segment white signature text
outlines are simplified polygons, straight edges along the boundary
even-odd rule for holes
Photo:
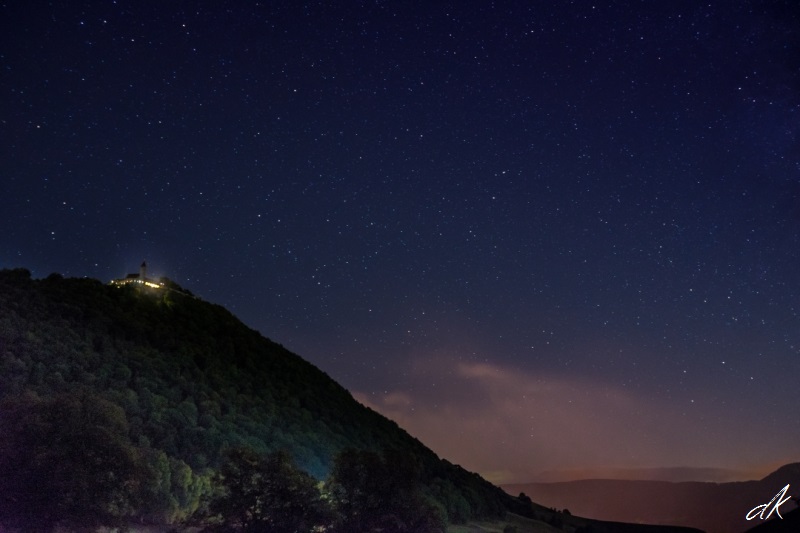
[[[779,510],[780,506],[791,499],[791,497],[786,495],[790,485],[787,484],[767,503],[756,506],[747,513],[746,518],[748,521],[757,517],[763,520],[769,519],[774,511],[781,519],[783,518]]]

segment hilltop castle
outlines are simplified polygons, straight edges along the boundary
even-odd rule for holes
[[[139,273],[130,273],[124,278],[115,279],[111,280],[111,284],[120,286],[130,284],[139,284],[149,288],[157,289],[161,289],[166,286],[162,280],[151,279],[147,277],[147,265],[145,260],[141,263]]]

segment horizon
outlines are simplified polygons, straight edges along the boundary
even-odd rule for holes
[[[800,13],[792,1],[634,5],[624,2],[535,5],[525,2],[409,6],[379,3],[157,6],[93,0],[76,5],[0,5],[4,71],[0,84],[2,190],[0,268],[22,264],[39,278],[52,272],[110,280],[136,270],[144,257],[154,275],[165,275],[201,298],[222,305],[251,327],[316,365],[363,402],[396,422],[444,458],[493,480],[523,479],[541,472],[671,466],[746,470],[799,460],[800,427],[790,417],[800,366],[800,120]]]

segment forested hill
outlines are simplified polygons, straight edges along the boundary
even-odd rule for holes
[[[150,525],[158,530],[306,532],[323,530],[330,533],[395,532],[443,532],[446,524],[503,517],[509,512],[531,518],[546,529],[588,527],[593,531],[620,531],[620,525],[586,521],[536,505],[525,496],[513,497],[474,474],[441,459],[394,423],[355,401],[348,392],[316,367],[249,328],[223,308],[203,301],[167,280],[165,289],[108,285],[92,279],[64,278],[57,274],[34,280],[26,269],[0,270],[0,531],[94,531],[100,526]]]
[[[190,518],[219,487],[214,486],[228,450],[245,449],[262,456],[283,449],[298,468],[321,480],[329,476],[337,454],[347,448],[380,452],[393,450],[412,462],[427,499],[450,521],[501,515],[519,503],[484,480],[440,459],[391,421],[355,401],[347,391],[314,366],[247,327],[222,307],[199,300],[171,283],[173,290],[139,289],[133,286],[111,286],[92,279],[73,279],[54,274],[44,279],[32,279],[27,269],[0,270],[0,452],[0,524],[24,526],[34,519],[49,524],[86,520],[99,522],[122,518],[155,523],[177,523]]]

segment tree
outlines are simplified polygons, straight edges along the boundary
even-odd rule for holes
[[[446,526],[441,507],[426,499],[421,492],[421,467],[410,454],[392,450],[384,451],[382,456],[374,452],[348,449],[337,455],[327,487],[337,515],[334,530],[341,533],[348,532],[368,533],[374,531],[385,533],[428,533],[443,532]]]
[[[45,400],[29,394],[3,400],[0,410],[0,524],[10,529],[47,531],[57,526],[71,530],[81,530],[116,525],[133,515],[142,502],[142,486],[150,483],[139,452],[129,441],[127,421],[121,408],[95,395],[83,392],[70,392]]]
[[[329,511],[318,490],[314,478],[296,468],[287,452],[279,451],[264,456],[248,448],[237,448],[228,452],[216,480],[222,491],[208,503],[208,531],[240,531],[244,533],[300,533],[312,531],[315,526],[325,525],[329,519]]]

